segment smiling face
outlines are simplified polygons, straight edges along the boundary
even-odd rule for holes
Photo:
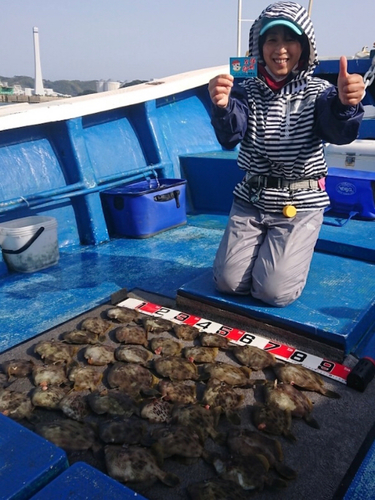
[[[263,58],[270,71],[276,76],[280,78],[285,77],[289,74],[298,62],[302,53],[302,47],[295,33],[288,28],[281,26],[274,26],[267,31],[264,36],[265,37],[262,49],[263,53]]]

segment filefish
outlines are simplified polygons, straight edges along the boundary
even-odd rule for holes
[[[81,345],[88,344],[96,344],[104,342],[106,339],[105,335],[98,334],[89,330],[81,330],[75,329],[75,330],[64,332],[62,336],[63,341],[72,344],[77,344]]]
[[[68,383],[65,367],[62,365],[34,365],[32,371],[32,377],[33,381],[36,386],[41,386],[44,390],[51,386],[59,386]]]
[[[146,349],[148,346],[147,332],[141,325],[130,324],[125,326],[119,327],[115,330],[115,337],[118,342],[126,344],[143,345]]]
[[[25,378],[31,374],[34,363],[32,360],[20,359],[12,359],[2,363],[2,369],[9,379],[13,377],[18,378]]]
[[[92,332],[98,335],[102,336],[107,334],[109,330],[113,328],[113,324],[109,321],[100,317],[93,317],[91,318],[87,318],[82,321],[80,327],[83,330],[87,330]]]
[[[154,367],[157,373],[162,377],[169,378],[172,380],[198,380],[198,375],[197,366],[193,363],[185,359],[172,356],[163,356],[154,360]]]
[[[141,420],[117,418],[115,419],[107,420],[99,424],[99,436],[102,441],[107,444],[112,444],[131,445],[140,443],[146,433],[146,426]]]
[[[147,333],[152,333],[156,335],[165,332],[170,332],[173,328],[173,323],[167,319],[149,316],[144,316],[142,319],[142,323]]]
[[[215,478],[195,483],[188,485],[187,490],[191,500],[247,500],[248,496],[240,485],[234,482],[218,478]]]
[[[172,414],[172,422],[186,427],[197,433],[203,444],[209,435],[214,440],[218,442],[223,442],[223,435],[217,431],[217,427],[220,415],[220,410],[207,408],[199,404],[194,404],[180,405],[176,404],[173,409]]]
[[[34,406],[43,408],[47,410],[59,410],[61,401],[66,394],[67,390],[58,386],[51,386],[45,390],[41,387],[38,387],[33,390],[31,397],[31,401]]]
[[[62,420],[62,419],[47,423],[37,424],[35,428],[36,433],[68,452],[89,450],[91,448],[95,448],[96,442],[96,435],[92,427],[86,424],[73,420],[68,419]]]
[[[0,412],[4,415],[10,418],[15,420],[30,419],[31,415],[33,411],[34,407],[28,395],[21,392],[17,391],[10,390],[5,388],[6,389],[0,389]]]
[[[118,388],[130,395],[138,398],[141,392],[148,394],[157,381],[156,377],[146,368],[136,363],[130,363],[116,362],[110,369],[107,376],[108,385],[112,388]]]
[[[115,348],[111,346],[105,345],[93,345],[85,348],[83,355],[86,360],[87,360],[88,364],[96,366],[104,366],[115,362]]]
[[[189,403],[196,403],[196,384],[189,381],[173,381],[165,379],[159,381],[158,388],[164,398],[173,402],[186,404]]]
[[[202,455],[204,448],[197,433],[191,429],[183,426],[173,425],[169,426],[160,427],[151,431],[150,435],[150,439],[152,442],[152,449],[154,453],[158,458],[159,463],[163,463],[164,459],[169,457],[176,456],[187,458],[198,458]]]
[[[112,320],[116,320],[121,323],[126,323],[137,322],[140,317],[139,311],[122,307],[115,307],[110,309],[106,313],[107,317]]]
[[[156,459],[150,450],[144,448],[136,445],[125,447],[117,445],[106,445],[104,449],[105,453],[105,460],[108,473],[111,477],[121,482],[127,483],[129,482],[146,484],[150,485],[156,481],[159,480],[168,486],[173,487],[177,486],[180,482],[179,478],[174,474],[163,471],[158,465]]]
[[[227,436],[227,444],[232,454],[237,454],[244,457],[256,455],[261,455],[265,456],[269,464],[270,468],[274,468],[280,475],[287,479],[294,479],[297,475],[295,471],[283,463],[283,454],[280,442],[256,431],[250,430],[246,428],[240,428],[236,427],[231,429]]]
[[[107,414],[111,416],[121,416],[125,418],[138,413],[138,409],[136,404],[130,396],[120,391],[114,390],[105,390],[101,392],[93,392],[87,396],[87,401],[92,411],[99,415]]]
[[[200,363],[210,363],[214,362],[220,350],[216,347],[212,347],[194,346],[192,347],[184,347],[183,354],[185,358],[193,362]]]
[[[226,350],[232,349],[232,345],[230,345],[230,341],[229,339],[218,334],[213,334],[201,333],[200,336],[200,341],[202,345],[202,346],[209,347],[218,347],[219,349]]]
[[[229,458],[220,457],[218,456],[213,459],[213,464],[218,475],[225,480],[233,481],[247,491],[262,490],[265,484],[273,488],[283,487],[287,486],[286,482],[280,479],[272,479],[267,476],[269,468],[269,464],[266,458],[262,455],[252,455],[245,457],[233,456]]]
[[[150,347],[153,352],[158,355],[173,356],[177,356],[181,353],[182,345],[178,341],[171,339],[163,337],[154,337],[150,342]]]
[[[282,435],[292,442],[297,440],[293,434],[292,435],[291,428],[292,418],[290,410],[285,410],[273,405],[255,405],[252,409],[252,416],[253,422],[257,429],[264,432],[275,435]]]
[[[204,365],[203,370],[203,377],[212,378],[225,382],[230,385],[240,387],[248,387],[254,385],[250,379],[251,375],[251,369],[247,367],[242,366],[242,367],[235,366],[228,363],[220,362],[215,362],[217,363]]]
[[[323,379],[316,373],[300,365],[277,363],[273,367],[278,380],[285,383],[295,385],[302,389],[319,393],[327,397],[337,399],[341,397],[338,393],[325,388]]]
[[[42,341],[37,343],[34,347],[34,352],[38,354],[45,364],[56,364],[61,363],[69,364],[73,361],[73,357],[76,353],[76,349],[71,346],[59,341],[52,340],[48,341]]]
[[[237,393],[233,387],[225,382],[214,379],[210,379],[206,386],[202,400],[202,403],[210,407],[219,408],[227,417],[231,422],[237,425],[240,424],[240,419],[238,413],[235,412],[242,404],[244,400],[244,395]]]
[[[302,392],[290,384],[282,383],[278,384],[276,380],[275,382],[267,382],[264,386],[265,399],[266,403],[277,406],[284,410],[289,410],[294,417],[302,418],[312,427],[319,429],[319,425],[315,419],[311,415],[313,405],[310,399]]]
[[[141,409],[140,416],[148,420],[153,423],[170,423],[172,416],[172,411],[173,405],[165,399],[161,398],[154,398],[150,401],[144,401]]]
[[[256,371],[275,365],[276,359],[271,353],[259,348],[255,346],[235,346],[232,351],[237,360],[242,364]]]
[[[64,396],[60,402],[59,406],[61,411],[69,418],[82,422],[87,418],[90,413],[90,408],[88,404],[86,395],[81,392],[70,392]]]
[[[201,331],[197,328],[193,326],[185,324],[174,324],[173,326],[173,330],[175,334],[178,338],[183,340],[190,341],[195,340],[198,336],[200,332]]]
[[[134,363],[138,363],[144,366],[147,366],[148,362],[153,358],[153,354],[147,349],[140,345],[125,345],[118,347],[115,351],[115,358],[119,361],[129,362]]]
[[[69,381],[74,383],[73,389],[77,391],[89,390],[91,391],[95,390],[102,380],[103,374],[95,368],[90,366],[74,366],[69,370],[68,377]]]

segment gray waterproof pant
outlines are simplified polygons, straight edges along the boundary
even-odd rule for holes
[[[226,229],[216,255],[214,263],[214,279],[217,289],[222,292],[243,295],[250,294],[255,298],[274,306],[282,307],[288,305],[300,296],[306,283],[314,248],[318,237],[323,218],[323,209],[311,212],[298,212],[295,217],[289,218],[277,213],[264,212],[241,200],[235,199],[233,203]]]

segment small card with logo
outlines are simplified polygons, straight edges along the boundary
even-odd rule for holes
[[[251,78],[257,76],[257,58],[252,56],[246,57],[230,57],[230,73],[233,77],[242,78]]]

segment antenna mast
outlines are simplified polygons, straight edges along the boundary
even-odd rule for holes
[[[308,14],[310,18],[311,17],[311,13],[312,9],[313,0],[309,0],[308,10]]]
[[[242,22],[252,22],[255,20],[251,19],[242,19],[242,0],[238,0],[238,6],[237,27],[237,56],[241,58],[241,26]]]

